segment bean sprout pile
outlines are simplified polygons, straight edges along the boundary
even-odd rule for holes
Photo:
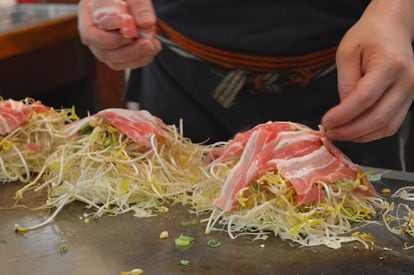
[[[93,217],[99,217],[104,214],[115,215],[133,211],[135,216],[146,217],[158,212],[169,211],[165,205],[179,202],[184,204],[189,203],[191,191],[203,182],[202,157],[205,153],[206,147],[192,143],[178,132],[175,126],[169,126],[163,125],[163,131],[167,133],[166,137],[151,136],[151,147],[141,146],[121,133],[104,119],[93,119],[81,129],[76,137],[66,144],[59,147],[47,160],[43,169],[34,180],[16,193],[17,200],[21,198],[24,192],[30,189],[37,191],[47,188],[48,192],[48,199],[44,207],[56,209],[52,216],[44,222],[35,226],[26,228],[17,225],[16,230],[25,231],[40,227],[50,222],[66,204],[76,200],[86,203],[89,208],[93,209]]]
[[[296,194],[292,186],[278,172],[267,172],[253,183],[239,191],[236,197],[237,205],[231,212],[214,209],[213,202],[219,195],[221,185],[235,163],[214,163],[209,169],[210,181],[207,185],[199,187],[193,194],[195,212],[204,212],[211,211],[207,226],[206,233],[213,231],[225,231],[232,239],[244,235],[252,235],[256,239],[266,239],[272,233],[284,240],[289,240],[304,246],[326,245],[331,248],[339,248],[343,242],[359,241],[367,247],[370,241],[366,234],[355,233],[350,236],[343,235],[356,229],[355,223],[371,223],[379,210],[385,208],[383,200],[378,197],[367,197],[357,190],[367,190],[363,175],[359,175],[354,181],[339,181],[335,184],[318,183],[318,188],[325,190],[326,198],[323,202],[313,202],[298,206],[296,199]]]
[[[14,181],[29,182],[33,173],[38,173],[44,165],[46,159],[51,153],[55,151],[57,147],[65,142],[66,138],[62,131],[66,122],[78,119],[73,110],[64,109],[60,110],[55,110],[48,107],[46,111],[38,112],[32,111],[28,120],[22,125],[13,131],[4,136],[0,136],[0,182],[9,182]],[[35,101],[31,99],[26,99],[22,102],[30,107],[34,106]]]
[[[164,135],[151,134],[148,144],[137,143],[103,117],[93,117],[71,137],[66,136],[63,129],[68,123],[78,119],[74,110],[57,110],[50,109],[44,112],[32,112],[28,121],[15,130],[0,138],[0,181],[19,181],[29,183],[16,192],[16,202],[20,201],[28,190],[39,192],[45,189],[48,198],[41,209],[55,209],[51,216],[39,224],[26,227],[16,224],[16,232],[24,232],[41,227],[51,222],[67,204],[76,201],[84,202],[92,219],[105,215],[117,215],[132,211],[136,217],[146,217],[169,211],[170,206],[177,203],[191,206],[190,212],[197,215],[210,215],[206,220],[206,233],[213,231],[225,231],[233,239],[243,235],[249,235],[256,239],[266,239],[271,234],[303,246],[325,246],[337,249],[344,243],[358,241],[368,248],[373,245],[373,236],[355,230],[369,223],[378,223],[378,217],[382,217],[382,221],[389,231],[407,240],[405,249],[414,248],[410,243],[414,237],[414,211],[409,204],[391,202],[379,196],[367,196],[368,183],[366,175],[359,172],[354,180],[339,180],[333,184],[317,182],[317,187],[324,192],[326,198],[317,202],[298,203],[296,192],[291,183],[283,177],[279,171],[266,172],[237,193],[234,208],[230,211],[224,211],[214,207],[214,202],[219,196],[225,180],[237,163],[236,159],[206,164],[206,157],[226,142],[209,145],[195,144],[183,137],[182,129],[160,122],[158,126]],[[414,187],[408,186],[396,191],[390,198],[414,202]],[[35,101],[28,99],[23,102],[30,107]]]
[[[405,203],[398,203],[396,204],[392,202],[383,214],[382,217],[385,225],[389,231],[407,241],[404,249],[406,250],[414,248],[414,209]],[[398,189],[391,197],[395,199],[398,198],[407,201],[414,202],[414,186],[408,186]]]

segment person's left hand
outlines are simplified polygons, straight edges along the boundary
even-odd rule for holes
[[[342,140],[358,142],[366,142],[392,135],[398,131],[414,98],[414,58],[411,44],[414,26],[413,18],[414,6],[410,1],[401,0],[399,4],[395,1],[377,1],[373,0],[361,18],[344,36],[339,46],[336,59],[338,72],[338,87],[341,103],[327,112],[321,121],[327,132],[327,137],[333,140]]]

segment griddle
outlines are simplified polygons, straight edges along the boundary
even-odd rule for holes
[[[337,250],[324,247],[301,247],[272,236],[266,240],[253,241],[252,237],[240,237],[232,241],[225,232],[214,232],[204,235],[205,223],[184,228],[180,223],[198,218],[189,213],[189,207],[178,205],[170,206],[170,211],[154,217],[138,218],[129,213],[116,216],[107,216],[85,223],[82,214],[89,211],[81,202],[74,202],[65,207],[52,223],[40,229],[21,235],[14,232],[14,224],[31,225],[41,222],[51,214],[46,211],[34,211],[23,208],[16,208],[9,210],[0,210],[0,274],[60,274],[117,274],[137,268],[143,269],[144,274],[414,274],[414,249],[403,250],[404,240],[390,233],[381,225],[372,225],[359,229],[360,232],[369,232],[376,237],[376,248],[367,250],[359,243],[350,243]],[[403,186],[414,185],[414,174],[395,171],[390,171],[384,175],[380,181],[373,183],[377,190],[387,187],[393,191]],[[15,191],[23,186],[20,182],[0,185],[0,207],[4,208],[13,205],[12,197]],[[195,240],[189,248],[181,249],[176,247],[173,240],[181,234],[193,236]],[[45,199],[43,194],[26,194],[23,203],[29,206],[37,206]],[[217,248],[206,246],[210,239],[220,240],[221,246]],[[159,240],[159,234],[165,230],[169,231],[169,239]],[[61,254],[59,248],[64,244],[68,246],[67,253]],[[185,268],[178,263],[183,259],[191,261]],[[393,249],[388,251],[384,247]]]

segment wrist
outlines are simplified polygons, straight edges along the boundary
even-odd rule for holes
[[[382,22],[387,25],[396,26],[400,31],[406,35],[410,42],[414,40],[414,0],[394,0],[390,1],[386,0],[372,0],[365,11],[361,19],[365,18],[369,18],[375,23]]]

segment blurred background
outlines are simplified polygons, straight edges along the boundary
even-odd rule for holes
[[[0,96],[6,98],[21,99],[27,97],[38,99],[48,105],[56,108],[76,106],[77,112],[81,117],[86,116],[88,111],[92,113],[105,108],[126,107],[122,100],[123,93],[125,88],[126,74],[122,71],[113,71],[104,64],[96,60],[87,47],[83,46],[80,41],[77,29],[76,5],[80,0],[0,0]],[[402,146],[407,171],[414,171],[414,119],[410,119],[412,110],[402,128]]]
[[[75,105],[80,115],[85,116],[89,110],[92,114],[101,109],[112,107],[124,107],[122,97],[125,86],[124,72],[113,71],[104,64],[96,60],[87,48],[81,44],[78,34],[77,27],[76,5],[80,0],[0,0],[0,96],[7,98],[21,99],[27,97],[31,97],[42,100],[46,104],[57,108]]]

